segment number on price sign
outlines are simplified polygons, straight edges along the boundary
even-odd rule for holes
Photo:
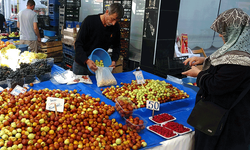
[[[160,102],[147,100],[146,107],[147,109],[159,111],[160,109]]]

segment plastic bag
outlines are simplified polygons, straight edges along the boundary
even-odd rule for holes
[[[170,75],[169,76],[168,74],[166,79],[179,84],[183,84],[182,79],[180,79]]]
[[[95,73],[96,78],[97,82],[97,86],[99,87],[106,86],[116,85],[117,83],[117,82],[112,73],[111,73],[113,69],[112,67],[98,67],[97,71]]]
[[[177,43],[175,43],[175,49],[174,47],[175,51],[175,57],[177,57],[188,56],[189,58],[195,56],[200,56],[196,54],[193,54],[192,50],[189,48],[188,49],[188,53],[181,53],[178,47]]]
[[[93,84],[91,78],[90,80],[89,75],[76,75],[76,78],[73,80],[67,83],[67,85],[75,84],[80,83]]]

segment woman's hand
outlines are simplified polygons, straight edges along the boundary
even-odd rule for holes
[[[193,66],[192,66],[190,70],[183,72],[181,73],[184,75],[193,77],[197,77],[201,70],[200,71],[197,67]]]
[[[184,61],[183,63],[186,65],[189,63],[190,66],[194,66],[198,64],[202,64],[204,62],[205,58],[206,57],[199,57],[196,56],[189,58]]]
[[[96,65],[92,60],[88,59],[86,62],[89,68],[94,72],[98,69]]]
[[[115,68],[116,64],[115,60],[114,62],[113,60],[112,63],[109,67],[113,67],[113,70]]]

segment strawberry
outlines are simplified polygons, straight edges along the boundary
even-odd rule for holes
[[[176,122],[169,122],[164,124],[163,123],[163,127],[165,127],[175,131],[175,132],[182,133],[189,131],[190,129],[186,127],[183,127],[185,126]]]
[[[162,127],[159,125],[153,125],[149,127],[149,129],[165,137],[169,138],[176,135],[177,134],[173,132],[173,131],[166,128]]]
[[[166,113],[161,113],[163,114],[156,115],[154,116],[152,120],[153,120],[158,123],[160,123],[174,119],[175,118],[171,115]]]

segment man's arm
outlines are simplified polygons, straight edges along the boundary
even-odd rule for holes
[[[86,41],[88,37],[89,25],[88,20],[86,17],[85,19],[82,23],[80,30],[78,32],[77,37],[75,43],[75,47],[76,57],[81,58],[80,61],[82,61],[82,63],[86,63],[88,59],[86,52],[84,50],[84,44],[86,44]]]
[[[118,23],[117,22],[116,29],[114,40],[112,44],[113,45],[112,50],[113,48],[112,55],[112,59],[111,57],[112,61],[117,61],[119,58],[121,46],[120,43],[120,27]]]
[[[39,30],[37,24],[37,22],[33,22],[33,26],[35,33],[36,34],[38,39],[37,39],[40,43],[41,41]]]

